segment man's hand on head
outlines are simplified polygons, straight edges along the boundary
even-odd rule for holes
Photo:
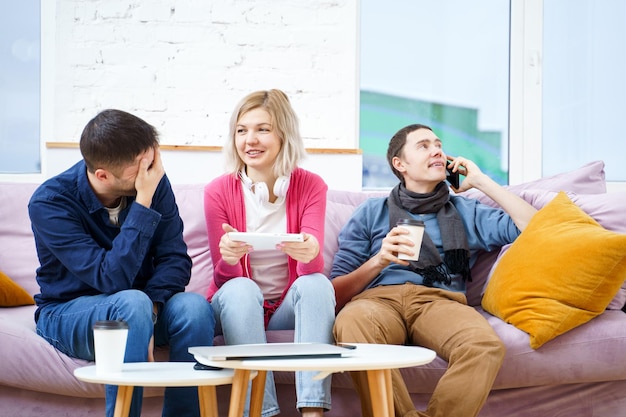
[[[157,187],[165,173],[160,155],[160,151],[159,148],[155,148],[153,161],[149,159],[150,153],[146,153],[145,157],[140,160],[138,172],[135,181],[135,187],[137,191],[137,195],[136,199],[137,203],[141,204],[149,208],[151,205],[153,197]]]

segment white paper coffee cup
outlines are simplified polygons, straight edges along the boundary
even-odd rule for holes
[[[97,321],[93,327],[95,356],[96,373],[102,375],[122,372],[128,334],[128,325],[125,321],[113,320]]]
[[[398,220],[397,226],[407,229],[410,233],[409,234],[404,236],[408,238],[416,245],[415,246],[401,245],[401,246],[405,247],[414,252],[413,256],[408,255],[403,253],[399,253],[398,256],[399,259],[404,260],[416,261],[419,259],[419,255],[425,227],[424,222],[419,220],[407,218]]]

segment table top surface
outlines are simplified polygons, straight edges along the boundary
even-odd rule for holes
[[[394,345],[349,343],[355,347],[355,349],[348,350],[344,356],[338,357],[285,358],[257,359],[231,360],[210,360],[203,356],[195,355],[195,359],[199,362],[208,365],[234,369],[241,369],[273,371],[317,371],[334,372],[389,369],[402,368],[427,364],[436,358],[435,351],[422,347]]]
[[[140,362],[136,363],[124,363],[121,372],[108,374],[97,374],[95,364],[75,369],[74,374],[76,378],[86,382],[116,385],[133,386],[173,387],[192,386],[217,385],[231,384],[234,373],[231,369],[215,370],[194,370],[194,362]]]

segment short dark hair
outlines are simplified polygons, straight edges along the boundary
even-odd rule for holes
[[[89,172],[95,172],[96,169],[103,168],[115,171],[133,163],[136,157],[147,150],[158,146],[158,134],[155,128],[140,118],[124,111],[113,109],[108,109],[102,111],[87,123],[81,135],[80,142],[80,150]]]
[[[420,129],[427,129],[432,131],[431,127],[421,124],[411,124],[400,129],[390,140],[387,151],[387,160],[391,169],[395,176],[399,178],[401,182],[404,182],[404,176],[398,171],[397,171],[393,165],[393,158],[401,156],[408,135],[413,132]]]

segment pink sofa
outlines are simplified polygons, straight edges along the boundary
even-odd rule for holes
[[[622,288],[607,311],[589,322],[558,337],[535,351],[530,348],[527,334],[483,311],[480,306],[481,292],[498,253],[485,253],[473,268],[473,281],[468,289],[468,301],[490,322],[507,346],[506,359],[481,415],[485,417],[531,417],[544,416],[615,417],[626,413],[626,315],[620,310],[626,300],[626,290]],[[0,416],[73,416],[102,415],[104,408],[102,386],[79,382],[73,376],[73,369],[89,363],[60,354],[36,334],[33,319],[34,306],[0,308]],[[606,193],[602,162],[593,162],[574,171],[509,188],[540,207],[559,190],[569,191],[572,199],[606,228],[626,233],[626,193]],[[26,207],[36,184],[0,183],[0,269],[32,295],[39,291],[34,276],[38,264]],[[202,184],[173,186],[185,225],[185,236],[194,265],[192,279],[187,289],[204,294],[212,273],[203,214]],[[329,195],[324,254],[328,273],[337,245],[337,234],[356,206],[369,196],[378,193],[331,191]],[[446,362],[438,358],[429,365],[402,370],[417,407],[423,407],[446,367]],[[333,409],[327,416],[355,416],[359,414],[359,403],[348,374],[334,374],[332,395]],[[283,416],[299,416],[293,407],[295,394],[292,373],[276,373],[276,380]],[[147,389],[143,416],[160,415],[162,389]],[[218,390],[221,414],[226,415],[229,389],[223,386]],[[290,341],[291,332],[270,332],[269,341]],[[471,196],[490,202],[477,192],[469,192]],[[157,356],[163,361],[166,352],[160,351]]]

